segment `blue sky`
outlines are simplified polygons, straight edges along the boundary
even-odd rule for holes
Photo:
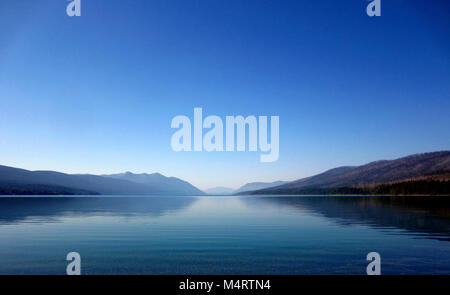
[[[251,181],[293,180],[343,165],[356,165],[380,159],[390,159],[416,153],[450,149],[450,5],[449,1],[382,0],[382,16],[370,18],[365,14],[366,0],[279,1],[215,0],[141,0],[127,1],[82,0],[82,16],[70,18],[65,14],[66,0],[3,0],[0,4],[0,164],[35,170],[56,170],[69,173],[157,172],[182,178],[203,189],[216,186],[237,187]],[[179,115],[193,116],[193,107],[202,107],[205,115],[257,115],[278,115],[280,119],[280,158],[274,163],[259,163],[259,152],[185,152],[177,153],[171,150],[170,140],[174,130],[170,128],[172,117]]]

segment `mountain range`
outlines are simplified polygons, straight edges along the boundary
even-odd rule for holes
[[[379,190],[380,186],[386,189],[399,189],[398,186],[411,186],[413,181],[417,185],[426,185],[432,181],[442,191],[448,191],[449,187],[450,173],[450,151],[435,152],[413,155],[393,160],[382,160],[359,166],[347,166],[335,168],[314,176],[304,178],[278,186],[258,190],[248,191],[245,193],[254,194],[310,194],[345,193],[349,192],[360,193],[369,193],[373,191],[384,193],[383,190]]]
[[[174,177],[166,177],[158,173],[152,174],[134,174],[129,172],[121,174],[105,175],[100,176],[87,174],[67,174],[51,171],[32,171],[4,166],[0,166],[0,194],[24,194],[39,195],[43,194],[56,195],[62,194],[77,195],[93,194],[110,195],[205,195],[202,191],[185,181]]]
[[[272,182],[257,182],[249,183],[236,190],[230,188],[220,187],[207,190],[206,194],[213,195],[260,194],[405,194],[450,194],[450,151],[435,152],[413,155],[393,160],[385,160],[373,162],[359,166],[347,166],[335,168],[313,176],[289,182],[280,181]],[[52,171],[32,171],[0,165],[0,195],[87,195],[91,194],[110,195],[206,195],[205,193],[188,182],[174,177],[167,177],[159,173],[147,174],[134,174],[130,172],[106,175],[74,174],[68,174]]]

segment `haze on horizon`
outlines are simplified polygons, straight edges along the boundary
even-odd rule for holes
[[[158,1],[83,1],[81,17],[69,18],[65,13],[66,1],[27,1],[5,0],[0,3],[0,164],[32,170],[53,170],[68,173],[110,174],[128,171],[135,173],[158,173],[183,179],[202,189],[220,186],[235,188],[249,182],[299,179],[342,165],[360,165],[376,160],[397,158],[412,154],[450,149],[450,24],[450,3],[446,1],[383,1],[381,17],[369,18],[365,12],[366,1],[227,1],[194,1],[190,0]],[[260,152],[173,152],[169,141],[174,131],[170,126],[172,118],[178,115],[192,117],[195,106],[203,108],[204,116],[215,115],[223,118],[228,115],[280,116],[280,159],[272,163],[260,163]]]

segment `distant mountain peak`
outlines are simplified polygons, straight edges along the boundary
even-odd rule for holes
[[[104,175],[102,176],[106,177],[125,180],[148,186],[157,187],[159,192],[163,194],[171,194],[194,195],[202,195],[205,193],[188,182],[175,177],[167,177],[159,173],[150,173],[152,174],[144,173],[136,174],[129,172],[119,174]]]
[[[279,186],[284,184],[288,182],[285,181],[276,181],[272,182],[254,182],[248,183],[246,184],[234,191],[234,194],[237,194],[243,192],[251,191],[269,188]]]

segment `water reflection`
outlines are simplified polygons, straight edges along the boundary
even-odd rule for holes
[[[404,230],[421,237],[450,241],[450,198],[442,197],[353,197],[344,196],[328,197],[282,197],[242,198],[250,206],[256,206],[264,204],[271,206],[277,206],[294,209],[300,212],[310,212],[328,218],[341,225],[367,225],[373,227],[390,229],[395,228]]]
[[[281,210],[288,210],[302,214],[319,215],[343,226],[350,225],[365,225],[377,228],[395,228],[405,230],[413,234],[423,237],[450,241],[450,198],[440,197],[349,197],[345,196],[331,197],[310,197],[306,196],[296,197],[289,196],[283,197],[264,196],[252,197],[154,197],[128,197],[0,197],[0,223],[4,224],[28,221],[39,222],[58,222],[62,216],[114,216],[125,217],[142,216],[159,217],[167,214],[185,212],[189,208],[196,217],[203,215],[207,217],[214,211],[213,215],[220,216],[224,218],[250,214],[282,215]]]
[[[75,250],[84,256],[84,274],[331,274],[364,274],[367,253],[374,251],[382,253],[384,274],[450,274],[450,232],[449,199],[439,198],[339,197],[279,197],[267,196],[245,197],[90,197],[0,197],[0,274],[63,274],[66,266],[65,254]]]
[[[5,224],[30,220],[38,220],[41,222],[57,222],[61,216],[85,216],[108,215],[125,217],[129,217],[141,215],[157,217],[162,216],[170,212],[175,212],[183,209],[189,206],[195,202],[197,198],[189,197],[134,197],[130,196],[124,197],[97,197],[0,197],[0,222]]]

